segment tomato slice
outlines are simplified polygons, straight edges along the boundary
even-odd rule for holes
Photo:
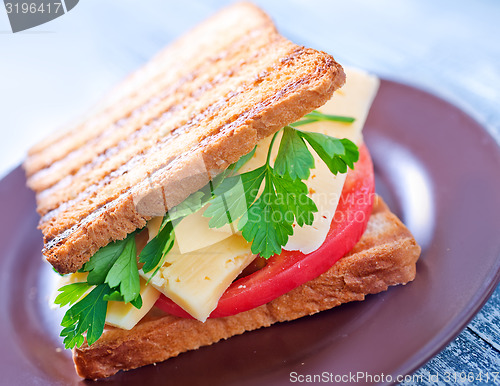
[[[315,252],[304,254],[298,251],[284,251],[279,255],[272,256],[268,261],[265,267],[232,283],[220,299],[217,307],[209,317],[212,318],[228,316],[252,309],[267,303],[325,272],[354,247],[364,233],[372,209],[374,192],[374,178],[372,162],[367,148],[363,144],[360,148],[360,158],[354,169],[349,171],[329,232],[323,244]],[[187,312],[162,294],[155,305],[166,312],[181,317],[192,318]]]

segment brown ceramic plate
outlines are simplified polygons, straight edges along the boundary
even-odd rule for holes
[[[490,135],[477,123],[457,108],[425,92],[390,81],[383,81],[366,125],[365,135],[375,163],[378,191],[415,234],[423,249],[415,282],[368,298],[363,302],[348,304],[314,316],[248,333],[214,345],[184,354],[160,364],[117,375],[107,380],[105,384],[171,384],[176,385],[289,384],[291,371],[302,375],[324,373],[342,375],[360,371],[372,375],[395,375],[410,373],[436,354],[461,331],[484,303],[499,281],[500,265],[500,243],[498,237],[500,226],[500,149]],[[2,384],[76,384],[81,382],[74,372],[70,352],[63,350],[58,334],[60,313],[48,309],[50,267],[41,259],[42,237],[36,226],[38,221],[33,194],[26,188],[23,171],[19,167],[0,182],[1,244],[0,275],[0,371]]]

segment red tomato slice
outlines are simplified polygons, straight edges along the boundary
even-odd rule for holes
[[[355,165],[355,169],[349,171],[336,212],[332,221],[330,229],[325,241],[316,251],[305,255],[298,251],[284,251],[279,255],[272,256],[265,267],[247,276],[233,282],[220,299],[217,307],[210,316],[212,318],[228,316],[252,309],[267,303],[325,272],[354,247],[364,233],[372,209],[374,192],[374,178],[372,162],[367,148],[363,144],[360,148],[360,159]],[[166,312],[181,317],[192,318],[188,313],[162,294],[155,305]]]

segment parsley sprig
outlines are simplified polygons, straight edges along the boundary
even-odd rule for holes
[[[294,123],[293,126],[298,126],[316,122],[323,121],[329,121],[345,123],[353,123],[355,120],[355,118],[351,117],[335,115],[325,114],[315,110],[310,113],[305,115],[304,118]]]
[[[312,224],[317,207],[308,195],[308,188],[303,181],[310,177],[310,169],[315,167],[314,158],[305,142],[307,142],[327,166],[333,174],[344,173],[358,160],[359,154],[356,145],[349,140],[334,138],[323,134],[302,131],[292,126],[286,126],[283,130],[283,134],[274,166],[271,166],[271,153],[277,134],[274,135],[269,148],[265,165],[257,169],[232,177],[226,178],[216,190],[203,216],[210,217],[209,227],[219,228],[239,218],[238,229],[242,231],[242,235],[247,241],[252,243],[251,249],[253,253],[268,258],[275,254],[279,254],[293,232],[293,223],[302,226]],[[264,180],[264,189],[260,195],[257,194]],[[320,119],[317,113],[313,118]]]
[[[94,288],[91,292],[71,307],[64,316],[61,325],[64,327],[60,335],[64,338],[65,348],[73,348],[75,345],[79,347],[83,344],[84,340],[83,334],[87,331],[87,341],[89,345],[93,344],[102,334],[104,328],[107,306],[107,302],[103,297],[110,294],[111,290],[107,284],[100,284]],[[81,283],[75,283],[65,287],[74,286]]]
[[[67,311],[61,324],[64,328],[61,333],[66,348],[71,348],[82,345],[84,340],[83,334],[87,332],[87,340],[90,345],[102,335],[106,316],[107,304],[109,300],[129,302],[137,308],[142,307],[142,300],[140,296],[140,283],[136,257],[135,231],[122,240],[111,243],[97,251],[83,267],[80,272],[88,272],[87,282],[69,284],[59,289],[60,294],[56,297],[55,302],[61,306],[72,305]],[[93,288],[85,297],[84,294]]]
[[[88,273],[86,282],[73,283],[60,288],[55,303],[61,306],[70,306],[61,323],[63,329],[61,333],[66,348],[80,347],[86,338],[90,346],[103,334],[108,301],[122,301],[138,308],[142,307],[138,263],[142,265],[142,270],[147,273],[152,271],[151,278],[156,274],[174,243],[174,228],[184,217],[197,211],[209,204],[203,215],[210,218],[209,227],[217,228],[238,221],[238,228],[246,240],[252,243],[251,251],[266,258],[279,253],[293,233],[294,222],[300,226],[312,224],[317,207],[308,195],[308,189],[303,181],[309,178],[310,172],[315,166],[314,158],[307,144],[317,153],[333,174],[344,173],[358,160],[359,155],[356,145],[346,139],[340,139],[297,129],[301,125],[325,120],[352,123],[354,118],[322,114],[315,110],[293,125],[284,127],[276,159],[271,166],[271,153],[277,134],[273,136],[265,164],[257,169],[237,175],[238,170],[253,156],[255,149],[217,176],[203,188],[189,196],[184,202],[169,210],[163,219],[159,232],[144,248],[137,259],[135,236],[140,230],[128,235],[125,239],[108,244],[93,255],[80,271]]]

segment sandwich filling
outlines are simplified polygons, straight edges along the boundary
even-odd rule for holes
[[[362,128],[378,86],[378,79],[360,71],[347,69],[347,83],[319,111],[309,114],[302,120],[286,127],[273,137],[262,140],[253,151],[214,179],[203,189],[192,194],[185,202],[170,210],[166,216],[151,219],[145,229],[99,250],[80,272],[62,278],[66,282],[55,301],[62,306],[71,305],[62,322],[66,347],[81,346],[85,331],[89,345],[98,339],[105,323],[129,330],[157,303],[160,296],[168,298],[194,318],[204,322],[217,307],[220,298],[235,279],[250,265],[262,266],[267,258],[280,254],[282,250],[309,254],[317,250],[326,239],[342,193],[348,168],[352,169],[359,155],[357,146],[362,146]]]

